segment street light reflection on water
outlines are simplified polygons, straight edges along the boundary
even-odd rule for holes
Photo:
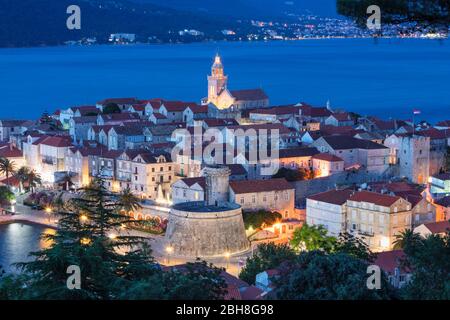
[[[19,262],[25,262],[30,261],[29,253],[42,249],[47,248],[51,245],[51,241],[41,238],[42,235],[47,234],[53,234],[57,231],[53,229],[45,227],[40,225],[15,222],[8,224],[0,225],[0,263],[6,272],[15,272],[17,271],[11,264]]]

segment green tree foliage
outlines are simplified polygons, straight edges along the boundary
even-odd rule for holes
[[[110,233],[119,234],[119,229],[130,222],[127,216],[118,214],[115,209],[117,205],[100,180],[96,180],[89,186],[82,190],[83,194],[80,198],[73,199],[71,205],[73,211],[60,211],[58,231],[54,234],[45,235],[46,240],[52,241],[51,247],[31,254],[35,259],[31,262],[18,264],[29,276],[27,283],[29,299],[111,299],[115,297],[115,289],[123,286],[123,282],[137,280],[152,273],[155,268],[155,264],[151,255],[151,250],[144,238],[123,234],[112,239]],[[67,268],[70,264],[80,266],[82,290],[69,290],[66,285],[67,277]],[[127,249],[124,254],[120,253],[119,249]],[[81,219],[82,215],[88,219]]]
[[[156,273],[147,279],[135,282],[119,297],[120,299],[143,300],[155,299],[162,300],[215,300],[222,299],[226,292],[226,284],[224,280],[221,276],[223,270],[203,261],[198,261],[194,263],[188,263],[183,270],[170,270],[166,272]]]
[[[388,299],[393,296],[393,291],[385,276],[382,273],[381,290],[369,290],[366,283],[368,278],[367,271],[368,263],[362,260],[342,253],[330,254],[320,251],[302,252],[292,264],[288,272],[282,275],[275,282],[277,287],[276,292],[277,299],[300,300],[369,300]]]
[[[403,297],[407,299],[436,300],[450,300],[450,234],[448,231],[445,236],[431,235],[425,239],[421,238],[420,239],[410,238],[404,244],[403,249],[406,255],[404,265],[412,271],[412,280],[403,290]]]
[[[367,244],[359,238],[356,237],[348,233],[341,233],[338,238],[334,248],[334,252],[339,253],[346,254],[355,258],[358,258],[369,262],[373,262],[376,258],[375,254],[371,252]]]
[[[382,16],[382,23],[390,23],[394,24],[406,22],[418,22],[418,27],[427,28],[431,27],[434,29],[443,32],[447,32],[450,21],[450,0],[337,0],[337,9],[340,14],[354,19],[362,25],[365,25],[368,17],[367,8],[371,5],[377,5],[381,8]],[[413,25],[414,30],[418,29]]]
[[[296,255],[295,251],[291,249],[288,245],[278,245],[272,243],[260,244],[257,249],[253,257],[248,258],[246,264],[241,271],[238,277],[250,284],[255,284],[256,275],[266,270],[278,267],[281,263],[295,259]]]
[[[109,102],[111,103],[106,104],[103,109],[103,114],[112,114],[121,113],[120,107],[115,103]]]
[[[121,192],[118,197],[118,206],[120,210],[124,210],[126,212],[134,211],[138,210],[142,208],[141,202],[139,198],[135,196],[129,188],[127,188]]]
[[[331,252],[335,250],[336,242],[336,238],[334,237],[327,236],[327,230],[322,226],[311,226],[304,224],[301,228],[297,228],[294,232],[291,242],[290,242],[293,248],[299,251],[308,250],[306,251],[318,250],[322,250],[326,252]]]
[[[278,171],[273,177],[274,178],[285,178],[287,181],[292,182],[298,181],[309,180],[314,178],[314,172],[315,171],[302,168],[296,169],[290,169],[282,167]]]
[[[256,230],[272,225],[278,221],[282,220],[282,215],[280,213],[263,210],[260,210],[256,212],[244,211],[243,214],[243,218],[246,230],[251,227]]]
[[[6,186],[0,186],[0,204],[5,205],[9,205],[14,198],[14,193]]]
[[[8,276],[0,279],[0,299],[38,299],[53,300],[87,299],[98,300],[125,299],[219,299],[224,297],[226,285],[221,275],[222,270],[200,261],[187,265],[184,270],[163,271],[153,258],[146,238],[135,236],[124,230],[129,226],[139,223],[119,213],[122,203],[117,202],[117,198],[106,190],[102,180],[95,180],[87,187],[83,189],[80,197],[64,203],[59,195],[55,200],[55,209],[60,217],[56,234],[48,234],[43,237],[51,243],[48,248],[32,253],[33,261],[15,264],[24,272],[18,276]],[[67,288],[67,268],[72,265],[79,266],[81,271],[81,290],[71,290]]]

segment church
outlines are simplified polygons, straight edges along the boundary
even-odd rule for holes
[[[216,54],[212,68],[211,75],[208,76],[208,97],[202,99],[202,104],[213,104],[220,110],[225,110],[229,109],[237,111],[269,107],[269,99],[265,92],[261,89],[233,90],[229,90],[227,86],[228,82],[228,76],[224,74],[224,69],[220,55]]]

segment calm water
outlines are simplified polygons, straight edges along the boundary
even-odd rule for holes
[[[24,262],[29,260],[28,253],[38,250],[44,247],[46,243],[39,238],[41,234],[54,231],[53,230],[42,226],[19,223],[8,224],[0,225],[0,265],[8,272],[14,271],[14,267],[10,265],[17,262]]]
[[[46,109],[50,111],[78,104],[91,104],[106,97],[133,96],[141,98],[158,97],[199,101],[206,93],[206,76],[210,71],[212,57],[218,49],[223,57],[230,88],[263,87],[271,98],[272,105],[303,101],[324,106],[328,99],[334,107],[342,107],[364,114],[372,114],[384,117],[410,117],[411,110],[417,107],[422,109],[422,117],[432,121],[442,118],[450,118],[450,41],[414,40],[331,39],[290,42],[252,43],[207,43],[183,45],[152,45],[36,48],[0,50],[0,88],[1,98],[0,117],[36,117]]]

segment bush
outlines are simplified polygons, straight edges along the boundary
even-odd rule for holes
[[[254,229],[261,229],[267,226],[273,225],[273,224],[282,219],[282,215],[277,212],[272,212],[264,210],[260,210],[256,212],[243,212],[243,217],[245,228],[248,229],[251,227]]]
[[[15,197],[13,192],[6,186],[0,186],[0,204],[5,205],[9,205],[11,202]]]

